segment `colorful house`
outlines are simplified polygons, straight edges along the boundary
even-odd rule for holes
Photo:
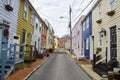
[[[107,77],[107,73],[108,73],[107,71],[111,69],[108,69],[107,65],[105,65],[105,64],[114,59],[114,60],[116,59],[120,64],[120,45],[119,47],[120,43],[120,18],[119,20],[120,13],[119,15],[120,9],[120,1],[118,0],[100,0],[100,2],[99,0],[93,9],[92,12],[92,20],[93,18],[92,25],[93,25],[92,28],[92,32],[93,40],[92,40],[94,44],[93,45],[93,51],[95,56],[94,57],[94,70],[99,73],[102,77]],[[99,55],[100,59],[96,60],[98,57]],[[104,68],[100,68],[100,66],[102,67]],[[113,66],[112,69],[110,70],[113,70]]]
[[[10,45],[10,44],[14,44],[17,40],[16,40],[15,36],[17,36],[18,21],[18,17],[20,2],[20,0],[11,0],[9,3],[9,0],[0,0],[0,58],[1,56],[2,58],[1,53],[3,49],[7,49]]]
[[[92,34],[92,14],[90,11],[86,16],[82,23],[82,44],[84,45],[82,45],[85,58],[91,59],[90,58],[90,38]]]
[[[120,1],[118,0],[103,0],[99,2],[98,3],[92,11],[93,17],[92,15],[93,23],[92,21],[93,26],[93,30],[94,42],[94,51],[96,54],[96,48],[101,48],[102,52],[101,50],[102,53],[101,54],[102,59],[101,61],[107,62],[112,59],[114,58],[115,59],[120,62],[120,45],[119,47],[120,43],[120,18],[119,20],[120,13],[119,15],[120,9]]]
[[[47,20],[46,22],[48,29],[47,30],[46,43],[46,49],[53,49],[54,47],[54,31],[51,25]]]
[[[41,37],[42,29],[41,31],[42,27],[42,21],[38,14],[37,13],[36,11],[35,16],[35,21],[34,26],[34,30],[33,43],[34,41],[33,46],[34,44],[38,52],[39,51],[40,53],[41,41]]]
[[[42,20],[42,27],[41,40],[41,53],[43,53],[46,49],[46,42],[47,30],[48,28],[45,22],[45,20]]]
[[[85,15],[81,16],[79,20],[77,21],[72,30],[72,48],[74,52],[75,56],[76,54],[77,59],[84,57],[82,45],[82,21],[84,20],[85,16],[83,16]]]
[[[56,36],[54,39],[54,49],[57,49],[58,47],[58,38]]]
[[[67,50],[71,49],[70,48],[70,37],[66,37],[65,41],[64,45],[65,43],[65,47],[63,47]]]
[[[32,37],[33,39],[34,29],[34,21],[35,23],[34,19],[35,21],[34,17],[35,11],[33,7],[29,1],[30,0],[20,0],[21,2],[19,12],[18,27],[18,31],[17,29],[18,35],[20,38],[20,44],[24,44],[33,45],[33,42],[34,44]],[[25,50],[26,52],[27,50],[26,55],[27,56],[29,56],[30,52],[29,53],[30,49],[31,48],[26,47]],[[20,50],[22,50],[21,47]]]

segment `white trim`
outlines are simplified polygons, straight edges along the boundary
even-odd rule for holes
[[[108,49],[107,53],[108,51],[107,55],[107,59],[109,62],[110,58],[110,26],[108,29]]]
[[[28,20],[28,12],[29,8],[26,2],[24,2],[24,6],[23,17],[25,20]],[[26,18],[25,15],[25,11],[26,13]]]
[[[93,50],[94,46],[93,48],[94,42],[94,41],[91,35],[90,38],[90,60],[93,60],[93,56],[94,52],[93,54]]]

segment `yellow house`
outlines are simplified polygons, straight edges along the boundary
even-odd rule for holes
[[[51,48],[52,50],[54,47],[54,31],[50,23],[46,20],[45,21],[45,22],[48,28],[47,30],[46,43],[46,48],[47,50]]]
[[[34,29],[34,9],[28,0],[19,0],[21,1],[20,6],[19,12],[18,27],[18,35],[20,38],[20,43],[23,44],[24,43],[30,45],[32,44],[32,37]],[[25,51],[31,51],[29,50],[31,49],[26,47]],[[29,53],[31,52],[26,52],[26,54]]]
[[[118,60],[120,64],[120,1],[118,0],[100,0],[94,8],[93,7],[92,14],[92,36],[93,34],[92,38],[94,47],[93,48],[93,52],[96,53],[98,48],[101,48],[102,52],[101,50],[101,55],[103,59],[103,60],[107,60],[107,62],[112,59],[114,58]]]
[[[58,47],[58,38],[56,36],[54,39],[54,48],[57,49]]]

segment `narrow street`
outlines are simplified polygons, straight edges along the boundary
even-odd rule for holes
[[[62,52],[57,52],[59,53],[54,54],[48,58],[48,60],[38,69],[26,80],[91,80],[91,79],[77,64],[73,61],[75,60],[73,60],[66,54]]]

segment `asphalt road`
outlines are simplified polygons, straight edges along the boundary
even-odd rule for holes
[[[59,54],[55,54],[49,57],[49,59],[37,70],[26,80],[93,80],[77,65],[67,54],[61,53]]]

